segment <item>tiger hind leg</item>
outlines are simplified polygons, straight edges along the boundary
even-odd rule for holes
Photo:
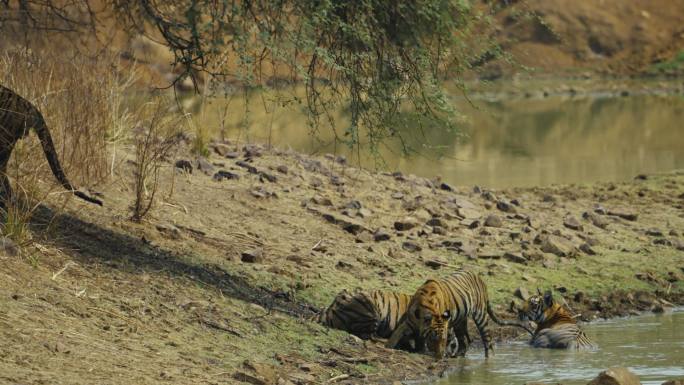
[[[486,311],[478,314],[473,315],[473,319],[475,323],[484,345],[485,353],[485,357],[489,357],[490,354],[493,354],[493,349],[492,338],[488,331],[488,327],[489,319]]]

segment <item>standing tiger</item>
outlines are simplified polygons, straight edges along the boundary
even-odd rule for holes
[[[18,141],[29,134],[30,129],[34,130],[39,138],[44,152],[52,172],[56,178],[66,190],[73,192],[76,196],[89,202],[102,205],[101,200],[91,197],[80,191],[75,190],[64,173],[59,162],[53,142],[47,126],[42,115],[34,105],[10,89],[0,85],[0,204],[4,204],[6,200],[11,198],[11,187],[6,173],[9,160],[13,149]]]
[[[411,296],[407,294],[381,290],[361,291],[351,295],[347,290],[343,290],[335,298],[329,307],[317,315],[316,321],[328,327],[346,331],[363,339],[382,338],[389,338],[392,334],[401,318],[405,313],[411,300]],[[402,338],[397,345],[399,349],[414,351],[413,341],[409,338]],[[455,351],[453,338],[450,338],[449,351]],[[467,328],[464,332],[468,341]]]
[[[429,350],[433,351],[435,358],[441,359],[446,351],[450,336],[452,331],[458,343],[457,355],[465,355],[468,346],[467,325],[467,318],[472,317],[483,341],[486,357],[492,349],[492,340],[487,329],[490,317],[498,324],[525,327],[517,323],[505,322],[498,319],[492,309],[489,301],[485,284],[480,277],[470,271],[460,270],[450,276],[442,279],[430,279],[423,284],[414,295],[408,307],[407,311],[387,343],[387,347],[393,348],[408,335],[412,335],[416,342],[416,349],[420,351],[424,349],[426,343]]]
[[[542,294],[540,290],[537,295],[530,296],[519,311],[519,319],[522,321],[531,321],[536,322],[537,326],[530,342],[531,346],[542,348],[571,349],[593,349],[595,346],[578,326],[574,317],[562,306],[555,301],[550,290]]]

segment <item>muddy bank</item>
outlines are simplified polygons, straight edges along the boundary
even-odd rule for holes
[[[183,146],[162,171],[158,205],[141,224],[129,222],[133,168],[131,153],[120,152],[116,178],[98,187],[107,203],[102,209],[73,201],[50,223],[56,201],[35,214],[34,242],[14,255],[6,248],[0,270],[0,334],[7,343],[0,347],[4,381],[19,383],[189,383],[391,383],[395,380],[439,376],[451,362],[435,362],[429,357],[384,349],[381,342],[365,341],[306,321],[317,309],[326,306],[340,289],[388,289],[412,293],[427,277],[445,275],[458,266],[482,273],[497,313],[508,319],[516,291],[554,289],[584,320],[657,310],[682,303],[684,257],[684,173],[641,175],[632,182],[519,189],[491,190],[481,186],[459,186],[400,173],[376,173],[351,167],[344,158],[333,156],[314,157],[257,146],[229,142],[211,144],[211,157],[198,160]],[[515,336],[515,332],[496,328],[494,333],[499,342]]]

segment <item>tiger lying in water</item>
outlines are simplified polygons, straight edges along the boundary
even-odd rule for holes
[[[522,321],[534,321],[537,325],[530,343],[533,347],[546,348],[569,349],[591,349],[596,347],[578,326],[576,321],[572,315],[553,299],[552,293],[548,291],[542,295],[540,290],[538,295],[530,296],[519,311],[519,319]]]
[[[102,201],[91,197],[80,191],[74,189],[61,168],[52,139],[42,115],[34,105],[11,90],[0,85],[0,206],[4,205],[7,199],[11,198],[11,187],[6,173],[9,160],[13,149],[18,141],[29,134],[30,128],[35,131],[40,141],[52,173],[65,189],[70,191],[78,197],[92,203],[102,205]]]
[[[426,344],[428,349],[434,353],[435,358],[441,359],[447,350],[451,333],[457,340],[458,346],[457,355],[465,355],[469,343],[467,333],[467,320],[469,316],[473,319],[482,339],[487,357],[492,349],[492,340],[487,329],[490,316],[496,324],[516,326],[527,329],[522,325],[512,322],[505,322],[498,319],[492,309],[489,301],[485,284],[479,276],[471,272],[460,270],[451,276],[441,279],[431,279],[426,282],[417,290],[408,306],[407,310],[389,339],[386,346],[390,348],[396,347],[398,343],[408,336],[416,341],[416,350],[423,350]]]
[[[363,339],[389,338],[392,334],[401,318],[405,313],[411,300],[411,295],[382,290],[362,291],[352,294],[343,289],[335,298],[329,307],[317,315],[316,321],[328,327],[346,331]],[[397,343],[397,348],[410,351],[415,351],[414,341],[408,336]],[[448,349],[449,354],[456,351],[455,340],[451,334]],[[467,329],[459,330],[470,343],[470,339],[467,333]]]

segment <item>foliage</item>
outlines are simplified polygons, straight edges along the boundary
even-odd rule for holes
[[[353,147],[365,141],[374,150],[387,138],[401,136],[401,121],[393,118],[402,111],[424,116],[420,121],[436,122],[447,128],[454,128],[454,110],[440,87],[443,79],[458,80],[468,68],[500,56],[499,46],[488,38],[491,34],[488,16],[497,3],[466,0],[237,0],[143,0],[139,1],[117,0],[102,3],[103,7],[93,7],[89,0],[69,0],[67,10],[54,6],[52,0],[26,0],[21,13],[24,24],[41,24],[32,9],[44,9],[52,26],[98,30],[98,23],[106,25],[113,20],[124,30],[144,35],[168,45],[174,55],[175,63],[181,70],[176,83],[190,77],[196,82],[205,78],[211,88],[237,81],[249,88],[285,83],[305,84],[305,97],[293,94],[290,101],[303,105],[312,128],[326,127],[332,129],[337,139]],[[341,109],[348,111],[342,128],[331,115]]]

